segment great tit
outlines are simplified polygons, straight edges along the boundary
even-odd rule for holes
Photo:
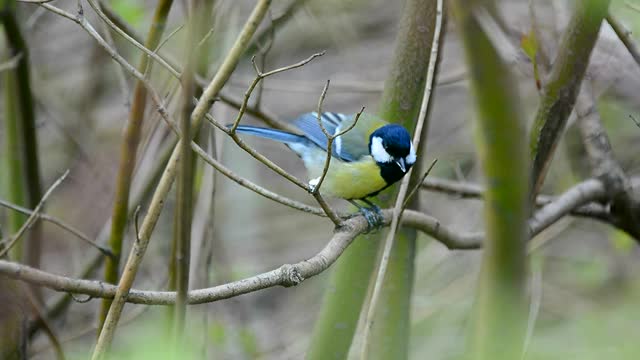
[[[367,198],[374,196],[402,178],[416,162],[416,152],[413,146],[409,132],[401,125],[391,124],[374,115],[362,113],[354,127],[346,133],[335,138],[332,147],[332,158],[329,169],[319,191],[323,194],[348,200],[363,210],[354,200],[360,200],[379,211]],[[317,186],[325,165],[328,141],[318,122],[318,113],[313,112],[302,115],[292,122],[300,131],[301,135],[275,129],[241,125],[235,130],[239,133],[254,135],[284,143],[302,159],[311,179],[308,184],[313,188]],[[330,112],[323,112],[319,118],[327,132],[334,135],[350,127],[357,116]]]

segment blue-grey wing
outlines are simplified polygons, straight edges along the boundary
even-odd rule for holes
[[[325,150],[328,148],[328,140],[318,122],[316,111],[302,115],[293,122],[301,131],[305,136],[315,144]],[[324,127],[329,134],[334,134],[340,131],[342,123],[351,120],[352,116],[348,115],[330,112],[323,112],[320,119]],[[356,161],[362,154],[356,154],[347,150],[341,144],[341,139],[337,137],[332,146],[332,156],[347,162]]]

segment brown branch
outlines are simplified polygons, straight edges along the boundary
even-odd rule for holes
[[[237,145],[266,166],[292,183],[308,192],[312,192],[309,186],[289,173],[273,162],[249,146],[237,135],[236,130],[246,109],[248,101],[252,92],[261,80],[269,76],[300,67],[305,65],[317,57],[324,55],[324,51],[320,53],[316,53],[301,61],[291,65],[279,68],[264,73],[255,65],[255,57],[252,61],[257,75],[254,81],[250,86],[245,94],[244,100],[240,110],[232,126],[228,129],[211,117],[207,118],[210,123],[224,131]]]
[[[35,214],[41,220],[49,222],[74,235],[98,250],[99,251],[106,256],[113,256],[112,251],[108,248],[100,245],[85,234],[79,230],[57,218],[47,214],[43,214],[42,212],[37,213],[34,211],[0,199],[0,205],[7,208],[26,215],[31,215]]]
[[[333,156],[333,144],[336,138],[343,135],[354,128],[364,110],[364,106],[361,110],[355,117],[353,123],[345,129],[334,134],[330,134],[324,125],[321,119],[322,113],[322,106],[326,96],[330,82],[328,79],[319,99],[316,114],[317,122],[327,141],[326,157],[323,169],[318,181],[313,184],[309,182],[310,192],[330,219],[331,219],[335,226],[341,226],[342,221],[335,213],[326,202],[320,193],[320,188],[329,170],[331,160]]]
[[[71,14],[53,6],[47,4],[43,5],[46,9],[71,20],[77,23],[95,39],[111,56],[116,61],[120,64],[131,74],[142,82],[152,99],[160,116],[175,133],[179,135],[179,130],[164,106],[160,97],[142,73],[141,73],[130,64],[104,41],[87,21],[84,17],[76,17]],[[323,215],[322,210],[283,197],[260,187],[247,180],[242,178],[235,174],[218,162],[212,159],[208,158],[206,153],[195,144],[191,144],[195,146],[194,151],[210,164],[237,183],[261,195],[290,207],[317,215]],[[320,55],[316,54],[298,63],[285,67],[273,70],[263,74],[269,76],[293,68],[301,66],[315,57]],[[227,133],[228,129],[214,119],[208,114],[204,115],[210,123]],[[238,138],[239,144],[244,149],[257,154],[256,152]],[[304,189],[308,191],[307,186],[298,180]],[[270,161],[260,154],[260,156],[270,163]]]
[[[612,222],[640,242],[640,196],[634,192],[632,184],[615,158],[607,135],[601,122],[592,90],[588,83],[584,85],[577,102],[576,110],[578,125],[584,146],[591,164],[593,175],[603,182],[606,190],[607,199],[610,203]]]
[[[165,201],[174,179],[181,148],[179,143],[175,148],[160,179],[139,232],[139,240],[134,243],[119,283],[117,292],[92,356],[92,360],[99,360],[103,358],[112,341],[117,324],[145,253],[153,231],[158,220]],[[194,109],[191,116],[191,122],[193,129],[198,130],[205,116],[212,105],[214,100],[235,69],[249,42],[270,6],[271,0],[259,0],[249,16],[236,40],[224,59],[212,80],[204,90],[202,95]],[[190,139],[183,139],[180,141],[190,141]]]
[[[254,107],[247,106],[245,111],[248,114],[255,117],[271,127],[282,130],[294,133],[299,133],[298,129],[288,123],[281,121],[273,114],[263,108],[258,109]],[[238,110],[242,107],[242,100],[235,97],[234,95],[223,92],[219,96],[220,100],[232,107]],[[205,80],[197,77],[198,84],[202,84]]]
[[[625,26],[609,13],[606,18],[607,21],[614,31],[618,37],[627,49],[634,59],[639,66],[640,64],[640,50],[637,45],[633,40],[632,35],[631,37],[632,32],[625,27]]]
[[[466,182],[462,182],[439,178],[427,178],[422,183],[421,187],[426,190],[445,194],[464,199],[483,199],[484,189],[480,184]],[[605,222],[610,225],[617,226],[613,221],[608,210],[601,205],[594,203],[590,203],[571,210],[570,215],[582,217],[591,218]],[[536,206],[541,207],[554,201],[556,197],[548,195],[538,195],[536,201]],[[631,181],[640,182],[640,178],[632,178]]]
[[[402,211],[404,211],[413,197],[418,191],[437,162],[439,160],[435,159],[434,159],[430,165],[424,173],[420,178],[420,180],[415,183],[414,186],[409,192],[406,197],[402,206]]]
[[[326,215],[321,208],[313,207],[297,201],[288,198],[268,190],[238,175],[218,161],[210,156],[198,145],[194,142],[191,143],[192,150],[196,152],[201,158],[229,179],[246,188],[264,197],[294,209],[315,215],[322,216]]]
[[[305,280],[322,272],[332,265],[350,244],[355,237],[367,231],[368,225],[364,217],[360,215],[344,221],[343,226],[337,229],[330,241],[320,252],[306,260],[291,264],[287,264],[273,270],[241,280],[213,287],[189,291],[187,299],[189,304],[203,304],[229,298],[275,286],[294,286]],[[13,262],[0,260],[0,274],[58,291],[86,295],[96,298],[114,298],[117,287],[100,281],[77,279],[56,275]],[[571,209],[602,198],[604,187],[596,180],[588,180],[573,187],[537,213],[529,222],[530,237],[535,236],[548,227]],[[402,219],[402,225],[421,231],[437,240],[450,249],[465,250],[481,248],[484,232],[463,232],[444,225],[434,217],[412,210],[405,210]],[[169,305],[175,303],[177,293],[164,291],[150,291],[131,289],[125,301],[131,303],[151,305]],[[384,219],[383,226],[389,226],[393,216],[393,209],[386,209],[382,211]]]
[[[44,205],[44,204],[48,198],[58,186],[62,183],[69,173],[69,170],[66,170],[51,186],[45,193],[29,217],[21,227],[16,234],[15,234],[8,239],[1,241],[0,245],[4,245],[0,252],[0,258],[3,258],[8,252],[21,238],[28,229],[30,229],[39,217],[39,213]],[[7,244],[1,244],[5,242]]]

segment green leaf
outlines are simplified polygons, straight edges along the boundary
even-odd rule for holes
[[[140,2],[136,2],[128,0],[112,0],[111,3],[113,9],[117,13],[126,21],[130,24],[134,26],[138,25],[142,20],[144,16],[144,8]]]

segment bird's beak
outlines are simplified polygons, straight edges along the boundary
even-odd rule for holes
[[[399,166],[403,173],[406,173],[406,167],[404,158],[400,158],[395,160],[396,164]]]

